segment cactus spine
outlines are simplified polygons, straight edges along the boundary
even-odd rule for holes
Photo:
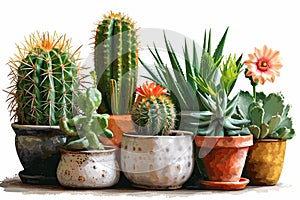
[[[17,46],[19,53],[15,58],[11,58],[8,64],[11,69],[10,78],[12,85],[9,89],[9,106],[11,110],[11,114],[14,113],[13,118],[18,118],[18,123],[23,124],[46,125],[58,125],[59,119],[63,116],[70,117],[72,113],[72,97],[77,89],[80,80],[79,71],[80,67],[76,63],[79,58],[79,47],[75,52],[71,52],[70,40],[66,39],[66,35],[59,36],[55,32],[52,36],[47,32],[41,33],[37,32],[30,35],[29,39],[25,39],[25,43],[21,46]]]
[[[167,93],[166,89],[154,83],[150,83],[146,82],[140,87],[136,90],[138,97],[135,103],[132,108],[131,112],[132,118],[135,123],[138,127],[138,132],[143,134],[154,135],[167,135],[170,130],[174,127],[174,125],[176,114],[175,107]]]
[[[99,113],[120,114],[128,114],[133,103],[134,91],[136,87],[137,79],[138,51],[138,45],[135,25],[128,16],[123,15],[120,13],[111,13],[108,16],[104,15],[103,19],[98,22],[95,37],[95,43],[94,56],[95,70],[99,78],[98,87],[103,96],[103,100],[98,110]]]

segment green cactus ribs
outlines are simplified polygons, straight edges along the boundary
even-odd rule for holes
[[[10,79],[14,86],[10,88],[9,95],[11,96],[9,105],[14,118],[17,118],[19,124],[48,125],[58,125],[58,121],[62,116],[69,117],[72,115],[73,103],[73,96],[76,92],[79,86],[81,77],[79,73],[81,68],[76,64],[79,58],[79,48],[73,52],[71,50],[70,40],[66,38],[66,35],[58,36],[56,32],[52,35],[47,32],[41,34],[37,32],[30,35],[22,46],[17,46],[19,53],[16,57],[10,59],[9,64],[11,70]]]
[[[135,103],[132,108],[131,113],[132,119],[137,126],[137,130],[139,134],[152,135],[167,135],[170,130],[174,127],[174,123],[176,115],[176,111],[174,105],[171,100],[169,96],[167,96],[166,90],[158,85],[154,83],[149,84],[147,82],[137,89],[138,97]]]
[[[128,114],[133,103],[134,91],[136,87],[137,79],[138,51],[138,45],[135,25],[129,17],[120,13],[111,13],[108,15],[104,15],[103,19],[98,22],[95,37],[94,62],[95,66],[95,70],[99,79],[98,86],[97,87],[103,96],[103,100],[98,110],[99,113],[120,114]]]

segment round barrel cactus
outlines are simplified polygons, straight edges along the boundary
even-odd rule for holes
[[[9,89],[9,95],[8,100],[13,118],[17,118],[18,123],[24,125],[28,124],[35,125],[58,125],[60,118],[64,116],[67,117],[72,117],[73,99],[76,95],[81,77],[79,74],[80,67],[76,64],[79,58],[79,48],[75,51],[71,50],[70,40],[66,38],[66,35],[59,36],[56,32],[51,35],[47,32],[41,33],[37,32],[31,34],[22,45],[17,45],[18,53],[14,58],[11,58],[8,64],[12,70],[9,75],[12,85]]]
[[[150,83],[146,82],[136,90],[138,96],[136,101],[131,110],[132,119],[138,127],[137,127],[139,134],[154,135],[167,135],[168,133],[174,126],[175,119],[176,115],[176,111],[174,105],[171,100],[167,93],[166,89],[160,86],[155,83]]]

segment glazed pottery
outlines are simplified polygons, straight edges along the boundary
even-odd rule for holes
[[[245,136],[227,136],[223,137],[219,136],[195,136],[195,142],[198,149],[198,157],[201,163],[203,168],[202,174],[206,174],[208,181],[234,182],[238,182],[240,180],[249,147],[253,144],[253,135],[247,135]]]
[[[277,184],[281,174],[283,166],[285,154],[286,145],[286,141],[279,140],[273,139],[263,139],[261,140],[255,140],[253,146],[249,148],[249,150],[245,165],[244,172],[245,177],[250,178],[250,185],[273,185]]]
[[[134,129],[134,124],[131,118],[131,115],[127,114],[129,115],[110,115],[110,118],[108,122],[108,127],[106,127],[114,133],[114,137],[112,138],[107,138],[101,137],[101,141],[106,145],[111,146],[121,147],[121,143],[123,134],[126,132],[134,132],[135,128]]]
[[[61,159],[58,166],[57,171],[57,177],[60,184],[65,187],[76,188],[99,188],[110,187],[114,185],[119,181],[120,173],[118,164],[116,160],[116,149],[112,147],[108,147],[104,150],[98,151],[72,151],[61,149]]]
[[[60,154],[59,149],[65,144],[66,140],[66,135],[62,132],[60,130],[58,126],[46,126],[26,125],[12,124],[12,127],[16,134],[15,139],[15,144],[17,153],[24,170],[19,173],[20,178],[23,183],[38,184],[58,184],[56,176],[56,172],[57,168],[60,158]]]
[[[179,131],[173,131],[167,136],[151,136],[139,135],[135,133],[124,133],[121,148],[121,168],[127,179],[131,181],[133,185],[140,188],[155,189],[176,189],[182,187],[182,184],[186,182],[191,175],[194,166],[193,153],[193,135],[191,132]]]

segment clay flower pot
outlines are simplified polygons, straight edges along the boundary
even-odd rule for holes
[[[61,149],[62,156],[57,169],[57,177],[60,184],[65,187],[76,188],[100,188],[109,187],[115,185],[119,181],[120,173],[118,164],[116,160],[116,149],[112,147],[108,147],[104,150],[100,151],[72,151]]]
[[[140,135],[133,133],[124,133],[121,148],[121,168],[127,179],[131,181],[135,187],[151,189],[176,189],[182,187],[182,184],[188,180],[192,173],[194,167],[193,154],[193,134],[190,132],[178,131],[174,131],[168,136],[150,136]]]
[[[286,146],[286,141],[279,140],[273,139],[263,139],[261,140],[254,140],[254,144],[249,150],[244,170],[244,175],[250,179],[250,185],[273,185],[277,184],[281,174],[283,166]]]
[[[107,138],[101,137],[101,142],[102,140],[103,144],[110,146],[115,146],[120,148],[123,134],[127,132],[134,132],[135,128],[134,129],[134,124],[131,118],[131,115],[129,114],[127,115],[110,115],[110,118],[108,122],[108,127],[106,127],[114,133],[114,137],[112,138]]]
[[[17,153],[20,161],[24,169],[23,171],[19,172],[19,177],[23,183],[36,184],[51,184],[58,185],[56,174],[57,167],[60,159],[60,154],[59,149],[65,144],[67,136],[62,132],[58,126],[48,126],[26,125],[12,124],[12,127],[16,134],[15,139],[15,144]]]
[[[213,136],[195,136],[195,143],[198,148],[199,146],[199,152],[198,156],[203,164],[204,168],[204,173],[206,174],[209,181],[224,182],[236,182],[240,181],[242,172],[245,162],[247,154],[249,148],[253,143],[252,138],[254,137],[251,135],[244,136],[227,136],[223,137]]]

